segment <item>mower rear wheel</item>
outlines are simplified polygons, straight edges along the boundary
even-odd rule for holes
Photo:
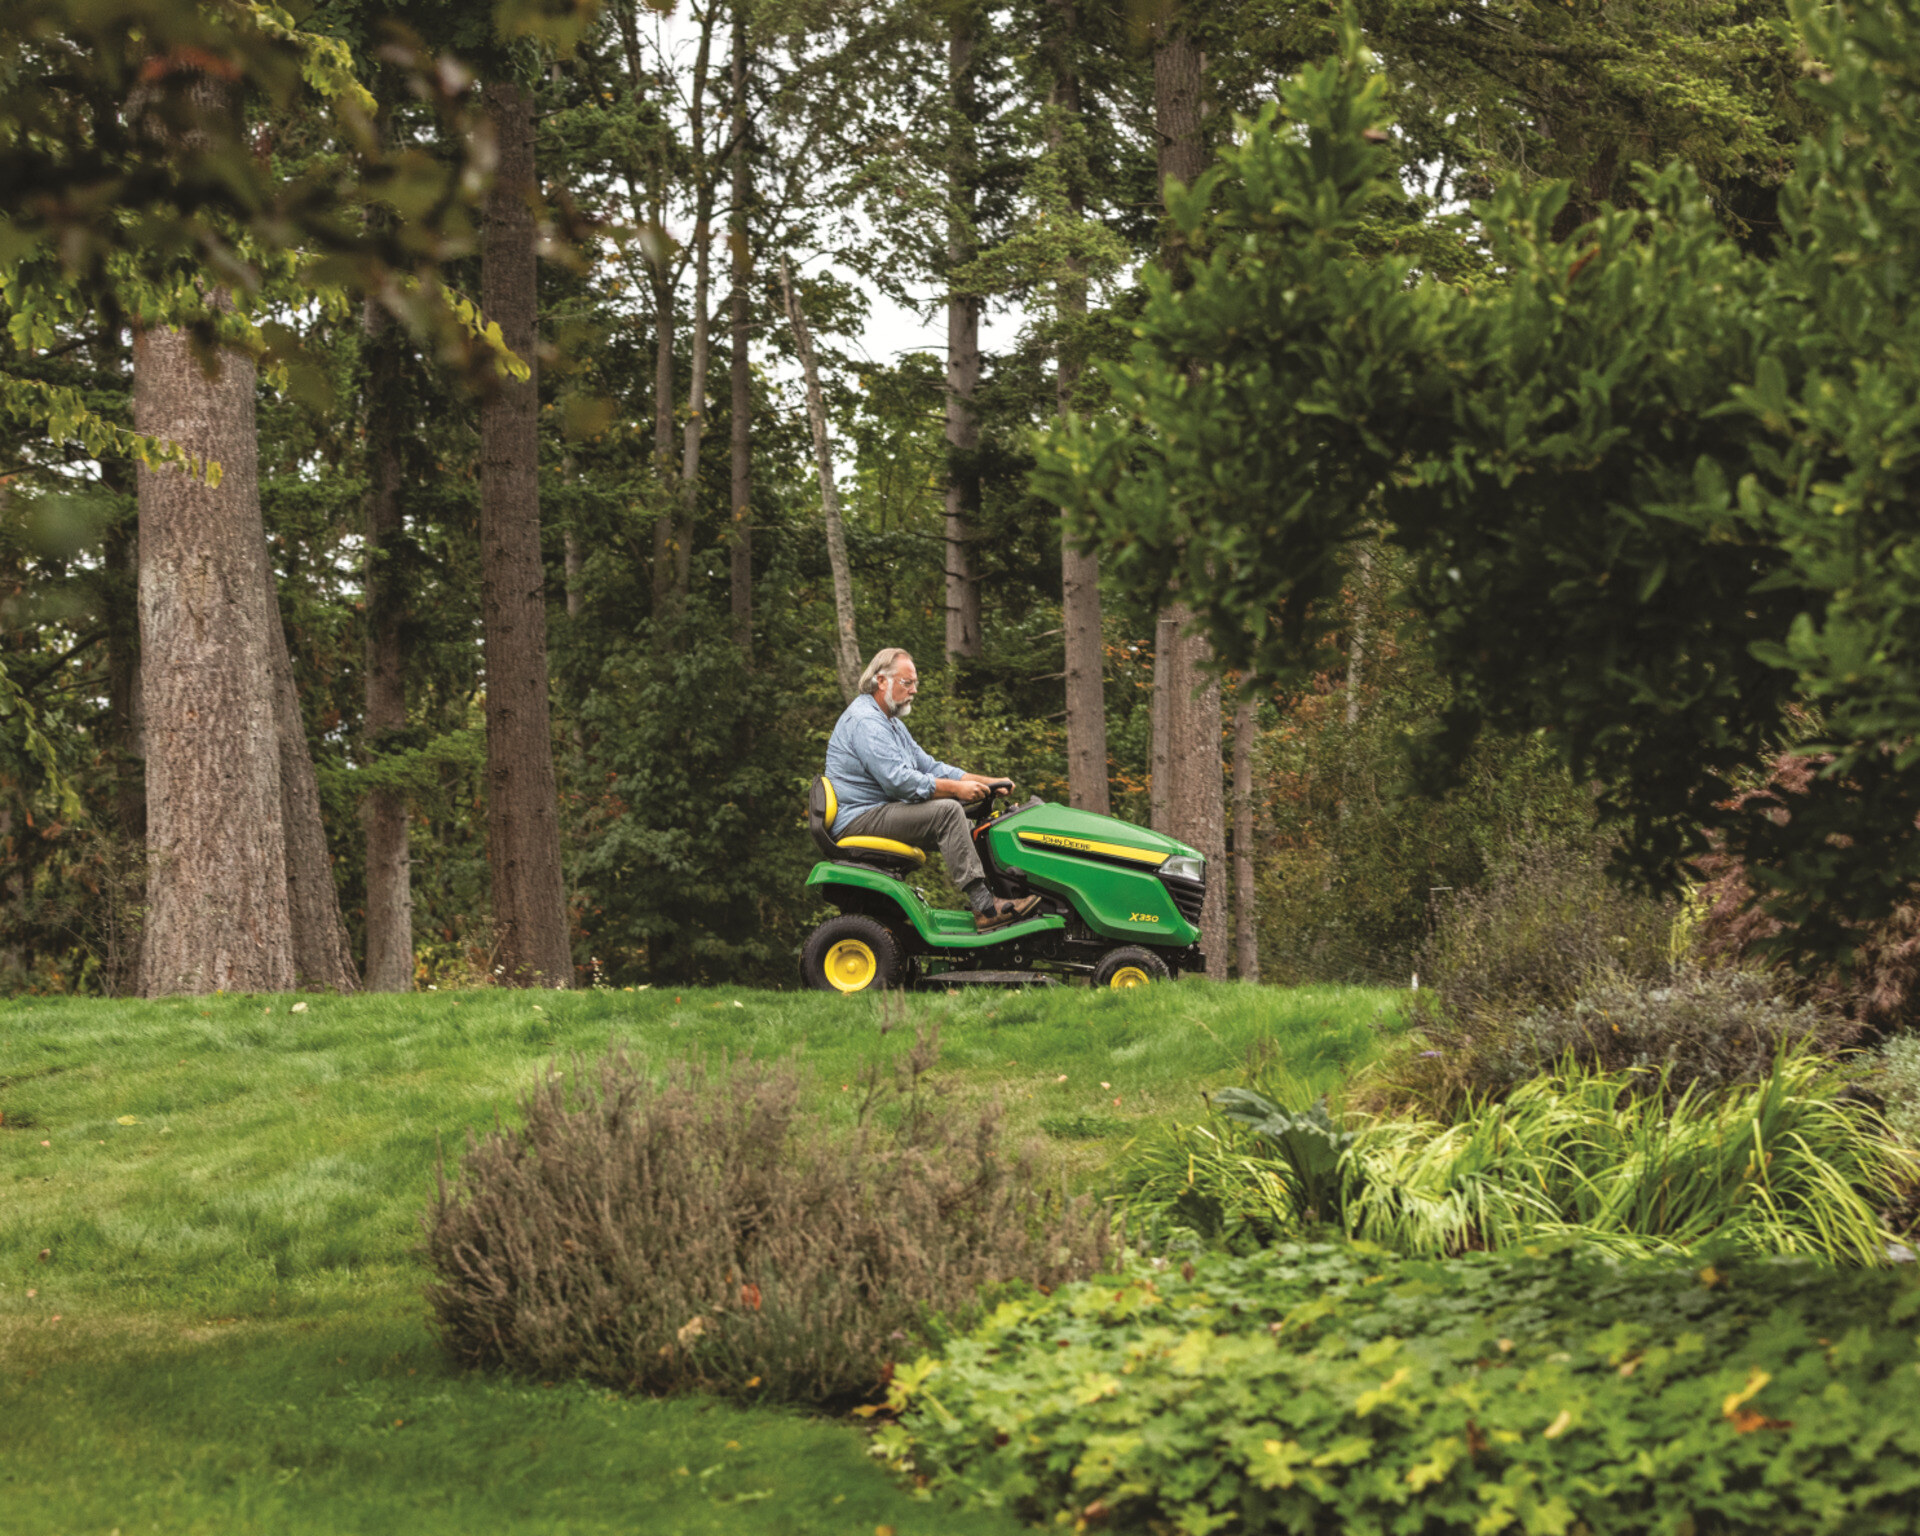
[[[1135,946],[1127,946],[1110,951],[1102,957],[1092,976],[1091,983],[1095,988],[1123,989],[1169,980],[1171,972],[1165,961],[1150,950]]]
[[[905,969],[899,945],[892,933],[878,920],[859,914],[843,914],[821,923],[805,943],[802,958],[803,975],[810,989],[851,993],[899,987]]]

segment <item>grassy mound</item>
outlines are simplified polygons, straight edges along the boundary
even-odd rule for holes
[[[10,1427],[0,1480],[8,1536],[92,1529],[230,1531],[631,1531],[773,1530],[866,1536],[880,1523],[917,1533],[1013,1531],[1006,1518],[921,1505],[863,1460],[858,1434],[843,1425],[693,1400],[661,1403],[453,1370],[430,1338],[416,1249],[437,1150],[489,1129],[558,1063],[623,1043],[641,1060],[726,1052],[780,1060],[798,1051],[818,1094],[813,1109],[851,1125],[861,1072],[908,1042],[878,1039],[874,1004],[832,997],[730,991],[549,994],[492,992],[349,998],[232,997],[154,1002],[21,1000],[0,1004],[0,1287],[0,1415]],[[1330,1089],[1376,1049],[1373,1025],[1392,995],[1331,988],[1284,991],[1188,984],[1121,995],[1071,990],[916,1000],[943,1028],[940,1083],[958,1104],[999,1096],[1013,1134],[1038,1136],[1069,1176],[1104,1165],[1138,1128],[1244,1076],[1250,1060],[1279,1063],[1308,1096]]]

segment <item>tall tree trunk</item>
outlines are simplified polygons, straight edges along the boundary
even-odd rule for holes
[[[263,549],[262,567],[268,613],[268,658],[271,669],[279,770],[280,810],[284,826],[287,890],[296,983],[305,988],[353,993],[360,986],[340,908],[322,816],[319,793],[271,567]]]
[[[1199,849],[1208,860],[1213,893],[1202,916],[1208,976],[1223,980],[1228,972],[1226,901],[1224,891],[1224,794],[1219,684],[1209,677],[1211,648],[1203,637],[1186,635],[1193,616],[1178,600],[1163,615],[1160,630],[1163,641],[1169,627],[1180,633],[1163,677],[1156,676],[1156,691],[1167,690],[1161,717],[1167,726],[1169,769],[1173,781],[1167,803],[1168,831]],[[1174,179],[1189,184],[1204,170],[1204,60],[1177,7],[1154,30],[1155,129],[1159,140],[1158,171],[1164,209],[1166,182]],[[1185,255],[1170,239],[1163,258],[1177,266]]]
[[[676,614],[675,581],[677,558],[674,535],[677,498],[673,464],[674,336],[674,284],[665,249],[666,238],[663,226],[657,228],[650,275],[655,315],[654,456],[662,500],[654,524],[652,587],[653,610],[656,621],[668,621]]]
[[[855,697],[862,665],[855,627],[851,577],[820,384],[810,335],[784,257],[781,262],[781,280],[788,316],[793,329],[804,376],[809,418],[814,442],[836,611],[836,666],[843,695],[850,704]]]
[[[1074,807],[1104,814],[1110,809],[1104,693],[1104,656],[1097,556],[1075,546],[1063,512],[1061,532],[1062,564],[1062,611],[1069,802]],[[1055,155],[1071,157],[1065,169],[1069,210],[1076,221],[1084,216],[1085,204],[1078,145],[1067,130],[1078,125],[1082,109],[1078,67],[1078,14],[1076,0],[1049,0],[1053,10],[1052,59],[1054,117],[1051,146]],[[1080,331],[1087,313],[1087,287],[1077,268],[1060,286],[1059,307],[1062,335],[1057,358],[1057,412],[1063,419],[1071,412],[1084,364]]]
[[[981,605],[974,543],[981,504],[981,478],[978,464],[979,428],[976,399],[981,373],[978,297],[955,287],[953,275],[977,255],[974,221],[978,165],[975,129],[979,109],[975,61],[978,19],[972,0],[959,0],[949,13],[949,100],[948,195],[950,204],[947,252],[949,271],[946,439],[948,446],[945,535],[946,656],[976,658],[981,654]]]
[[[731,266],[730,321],[730,507],[730,605],[733,637],[744,658],[751,663],[753,611],[751,493],[751,370],[749,338],[753,265],[749,240],[752,173],[748,141],[748,9],[746,0],[734,0],[732,42],[732,112],[730,244]]]
[[[107,531],[104,543],[103,606],[105,617],[110,729],[118,762],[114,783],[113,809],[115,831],[132,846],[145,842],[146,812],[142,765],[144,752],[139,645],[138,586],[138,525],[136,513],[117,518]],[[110,491],[138,495],[133,461],[115,459],[102,462],[102,478]],[[122,992],[135,977],[119,977]]]
[[[692,316],[692,361],[687,420],[683,435],[683,455],[678,485],[679,503],[675,555],[675,595],[683,607],[690,593],[691,558],[698,506],[700,456],[707,413],[706,389],[711,337],[710,292],[711,223],[716,169],[708,164],[706,137],[706,98],[712,36],[719,9],[711,3],[701,15],[701,29],[690,96],[690,125],[693,168],[697,179],[694,242],[695,286]]]
[[[147,825],[138,610],[138,510],[117,518],[107,531],[103,555],[102,603],[106,630],[109,728],[114,762],[112,808],[115,843],[108,855],[102,896],[104,921],[103,992],[111,997],[137,995],[140,985],[140,915],[144,904],[134,882],[142,879]],[[128,498],[137,495],[134,461],[115,459],[102,461],[102,479],[110,490]]]
[[[1258,953],[1256,885],[1255,879],[1253,755],[1257,741],[1259,702],[1251,677],[1242,679],[1243,695],[1236,711],[1233,741],[1234,894],[1235,969],[1241,980],[1258,982],[1260,973]]]
[[[400,410],[403,340],[384,310],[369,300],[363,313],[369,355],[367,424],[368,488],[364,586],[367,628],[365,652],[365,726],[368,748],[377,754],[408,725],[403,627],[406,601],[394,562],[402,532]],[[409,808],[406,795],[395,788],[370,789],[362,807],[366,862],[366,988],[377,993],[411,991],[414,971],[411,911]]]
[[[1170,680],[1177,669],[1181,630],[1171,608],[1156,617],[1153,647],[1153,672],[1150,721],[1150,825],[1154,830],[1171,833],[1173,825],[1173,808],[1179,764],[1175,755],[1172,707],[1174,695]]]
[[[290,989],[295,979],[270,642],[279,618],[269,607],[264,531],[258,498],[254,363],[241,353],[221,352],[216,378],[205,376],[183,332],[163,327],[135,335],[135,428],[221,466],[218,487],[173,468],[138,470],[141,677],[146,746],[148,889],[140,988],[144,995]]]
[[[523,382],[502,377],[484,401],[481,413],[482,618],[486,676],[487,818],[496,965],[507,984],[568,987],[572,980],[552,752],[538,494],[537,387],[533,377]],[[537,299],[533,200],[535,193],[534,139],[530,97],[516,84],[494,82],[483,93],[498,145],[499,173],[487,196],[482,239],[482,305],[515,353],[536,367]]]

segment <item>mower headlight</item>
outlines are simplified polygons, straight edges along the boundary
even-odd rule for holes
[[[1205,860],[1197,857],[1177,856],[1167,859],[1161,866],[1162,874],[1199,883],[1205,883]]]

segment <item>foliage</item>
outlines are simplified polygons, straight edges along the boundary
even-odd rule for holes
[[[1448,1118],[1465,1100],[1499,1098],[1566,1058],[1601,1070],[1632,1073],[1638,1092],[1658,1087],[1669,1096],[1696,1085],[1704,1090],[1764,1081],[1783,1048],[1804,1047],[1832,1056],[1857,1043],[1860,1027],[1817,1003],[1791,1001],[1765,972],[1683,965],[1664,976],[1636,979],[1611,970],[1594,973],[1572,998],[1525,1010],[1457,1015],[1442,1007],[1428,1008],[1403,1049],[1376,1064],[1356,1093],[1356,1103]]]
[[[1046,1287],[1091,1272],[1108,1254],[1106,1220],[1078,1204],[1058,1205],[1042,1194],[1031,1162],[1000,1159],[995,1109],[971,1118],[933,1104],[921,1079],[937,1056],[937,1025],[898,1066],[898,1124],[888,1133],[871,1114],[890,1094],[870,1075],[855,1137],[847,1143],[798,1115],[799,1083],[794,1071],[744,1062],[711,1074],[700,1061],[670,1065],[656,1082],[618,1049],[568,1085],[556,1071],[523,1102],[524,1125],[469,1142],[453,1190],[443,1174],[426,1225],[426,1256],[438,1279],[428,1294],[441,1335],[457,1358],[547,1377],[578,1376],[614,1387],[660,1392],[700,1388],[755,1400],[830,1402],[868,1397],[936,1316],[969,1317],[981,1286],[1021,1278]]]
[[[1376,517],[1415,564],[1408,596],[1454,689],[1436,760],[1457,760],[1482,729],[1548,732],[1575,775],[1600,781],[1602,807],[1625,824],[1624,857],[1644,881],[1663,884],[1717,832],[1786,921],[1781,945],[1831,960],[1854,946],[1853,924],[1883,916],[1920,874],[1920,745],[1920,705],[1914,704],[1908,414],[1916,388],[1910,271],[1920,231],[1919,65],[1912,0],[1797,11],[1797,25],[1825,72],[1801,85],[1827,117],[1782,192],[1779,254],[1764,262],[1727,236],[1693,172],[1675,164],[1642,180],[1643,211],[1610,211],[1563,231],[1568,188],[1503,182],[1474,217],[1499,281],[1461,290],[1421,279],[1410,256],[1357,261],[1375,208],[1399,195],[1386,130],[1388,92],[1353,39],[1340,59],[1304,71],[1171,213],[1201,259],[1182,275],[1151,273],[1132,360],[1109,371],[1118,413],[1057,432],[1041,453],[1039,476],[1096,538],[1114,578],[1145,600],[1178,583],[1226,665],[1284,681],[1335,621],[1339,553]],[[1790,818],[1746,814],[1728,804],[1728,779],[1787,733],[1791,710],[1813,700],[1832,760]]]
[[[1920,1036],[1902,1035],[1886,1042],[1880,1049],[1873,1085],[1884,1099],[1886,1120],[1890,1128],[1911,1143],[1920,1146]]]
[[[1587,984],[1608,973],[1632,981],[1660,980],[1671,972],[1676,905],[1623,892],[1606,876],[1606,842],[1589,838],[1586,842],[1533,843],[1519,847],[1482,887],[1447,894],[1439,903],[1434,929],[1420,956],[1421,983],[1439,998],[1437,1010],[1466,1027],[1526,1009],[1568,1005]]]
[[[1812,968],[1804,978],[1813,996],[1882,1033],[1920,1023],[1920,891],[1910,889],[1883,917],[1854,929],[1855,949],[1844,965]],[[1694,949],[1707,963],[1762,964],[1769,961],[1783,933],[1783,922],[1767,912],[1763,892],[1756,891],[1740,856],[1716,849],[1695,862],[1703,878],[1695,900],[1701,912],[1693,940]],[[1762,782],[1735,797],[1742,811],[1791,817],[1811,792],[1823,759],[1784,752],[1773,759]]]
[[[1426,645],[1405,630],[1391,603],[1406,569],[1391,546],[1369,540],[1350,558],[1340,620],[1346,654],[1332,653],[1307,687],[1280,700],[1277,724],[1263,736],[1255,766],[1260,794],[1256,852],[1263,978],[1285,982],[1309,977],[1403,983],[1416,972],[1427,985],[1429,966],[1420,953],[1437,914],[1451,909],[1459,894],[1482,886],[1528,842],[1590,840],[1592,794],[1572,780],[1550,744],[1538,736],[1490,737],[1477,745],[1457,784],[1439,796],[1420,793],[1408,744],[1436,728],[1452,696]]]
[[[879,1432],[878,1447],[896,1467],[1033,1522],[1159,1529],[1190,1536],[1225,1530],[1569,1533],[1632,1536],[1699,1530],[1738,1536],[1905,1532],[1920,1485],[1920,1350],[1913,1335],[1920,1290],[1911,1272],[1838,1272],[1802,1262],[1715,1258],[1709,1266],[1613,1265],[1570,1250],[1430,1263],[1321,1244],[1283,1247],[1251,1258],[1199,1257],[1175,1270],[1137,1261],[1119,1274],[1002,1305],[973,1333],[896,1375],[888,1401],[903,1417]]]
[[[1886,1237],[1878,1210],[1896,1204],[1916,1178],[1909,1160],[1869,1113],[1848,1100],[1850,1078],[1802,1046],[1787,1046],[1760,1081],[1711,1092],[1697,1085],[1678,1087],[1667,1069],[1597,1070],[1566,1058],[1554,1073],[1523,1081],[1500,1101],[1468,1101],[1450,1122],[1353,1117],[1344,1124],[1287,1113],[1261,1095],[1237,1089],[1212,1101],[1228,1113],[1209,1126],[1173,1126],[1125,1175],[1124,1207],[1151,1231],[1181,1226],[1239,1248],[1306,1231],[1318,1218],[1353,1236],[1405,1254],[1438,1256],[1568,1237],[1623,1256],[1683,1252],[1712,1243],[1747,1252],[1815,1254],[1836,1262],[1883,1263]]]

